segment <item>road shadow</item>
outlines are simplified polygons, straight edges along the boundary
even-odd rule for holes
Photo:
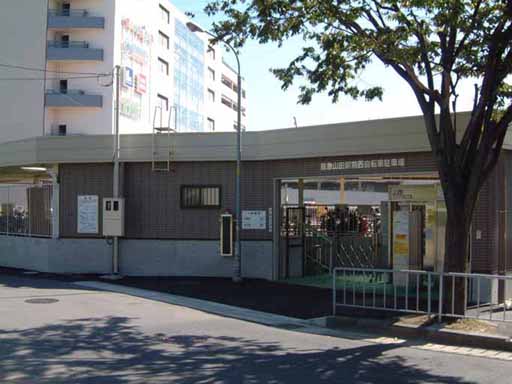
[[[76,274],[62,275],[42,273],[6,268],[0,267],[0,287],[11,288],[28,288],[44,290],[63,289],[70,289],[80,291],[96,291],[96,289],[81,287],[71,283],[78,281],[91,279],[92,280],[96,280],[100,278],[96,275],[84,275]]]
[[[278,342],[264,342],[248,338],[185,334],[169,336],[161,334],[147,335],[131,323],[133,319],[126,317],[76,319],[35,328],[0,332],[0,382],[56,384],[65,383],[107,383],[111,384],[134,383],[290,383],[404,383],[408,384],[425,383],[469,383],[458,377],[436,375],[388,352],[397,347],[396,345],[367,345],[345,349],[301,350],[287,348]]]

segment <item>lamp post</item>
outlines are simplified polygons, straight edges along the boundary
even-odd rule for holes
[[[239,57],[235,49],[228,43],[206,30],[204,30],[193,22],[187,22],[187,28],[194,33],[205,33],[217,40],[225,44],[234,53],[237,63],[237,69],[238,85],[237,94],[238,98],[237,121],[236,133],[237,131],[236,168],[235,197],[235,253],[233,271],[233,281],[238,282],[242,281],[241,270],[241,258],[242,254],[240,238],[241,208],[241,182],[240,178],[241,174],[241,119],[242,108],[241,106],[242,96],[242,83]]]

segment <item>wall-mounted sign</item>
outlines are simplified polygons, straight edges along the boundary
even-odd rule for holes
[[[123,72],[123,86],[128,88],[132,88],[134,85],[134,73],[133,69],[128,67],[124,67]]]
[[[265,230],[266,228],[266,210],[256,210],[250,211],[245,209],[242,213],[242,229]]]
[[[123,86],[121,90],[120,105],[120,111],[121,115],[134,121],[139,121],[151,115],[149,104],[149,97],[146,90],[150,88],[150,66],[152,55],[151,51],[153,43],[153,38],[149,27],[137,24],[128,18],[121,20],[121,52],[120,64],[125,69],[123,72]]]
[[[99,233],[98,204],[100,198],[96,195],[78,195],[77,216],[77,232],[81,234],[95,234]]]
[[[370,169],[385,168],[406,167],[405,158],[392,158],[390,159],[360,160],[340,161],[326,162],[322,162],[320,167],[322,172],[323,171],[348,170],[353,169]]]
[[[390,201],[435,201],[438,197],[437,190],[437,185],[398,185],[394,186],[389,186],[389,197]]]
[[[410,212],[403,210],[405,211],[397,211],[393,212],[393,219],[392,223],[393,227],[393,239],[392,243],[393,255],[393,269],[398,270],[410,269],[409,244],[410,237],[409,234],[409,226]],[[399,273],[394,273],[393,280],[394,284],[400,286],[404,286],[407,282],[405,274]]]
[[[147,89],[147,80],[146,76],[140,74],[136,76],[136,79],[135,84],[136,82],[135,91],[139,94],[145,94]]]
[[[272,233],[273,231],[273,213],[272,208],[268,208],[268,232]]]

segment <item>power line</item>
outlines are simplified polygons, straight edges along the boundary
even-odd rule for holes
[[[31,71],[47,73],[65,74],[78,75],[97,75],[95,76],[103,75],[107,75],[104,73],[80,72],[58,71],[57,71],[40,68],[31,67],[15,65],[0,63],[0,67],[4,68],[13,69],[18,69],[27,71]]]

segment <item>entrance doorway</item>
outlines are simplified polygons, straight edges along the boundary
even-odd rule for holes
[[[358,176],[332,178],[292,180],[281,181],[280,248],[280,277],[284,279],[328,275],[337,267],[360,268],[384,268],[440,270],[444,256],[444,227],[446,220],[444,202],[439,192],[439,184],[436,177],[420,176],[359,177]]]

